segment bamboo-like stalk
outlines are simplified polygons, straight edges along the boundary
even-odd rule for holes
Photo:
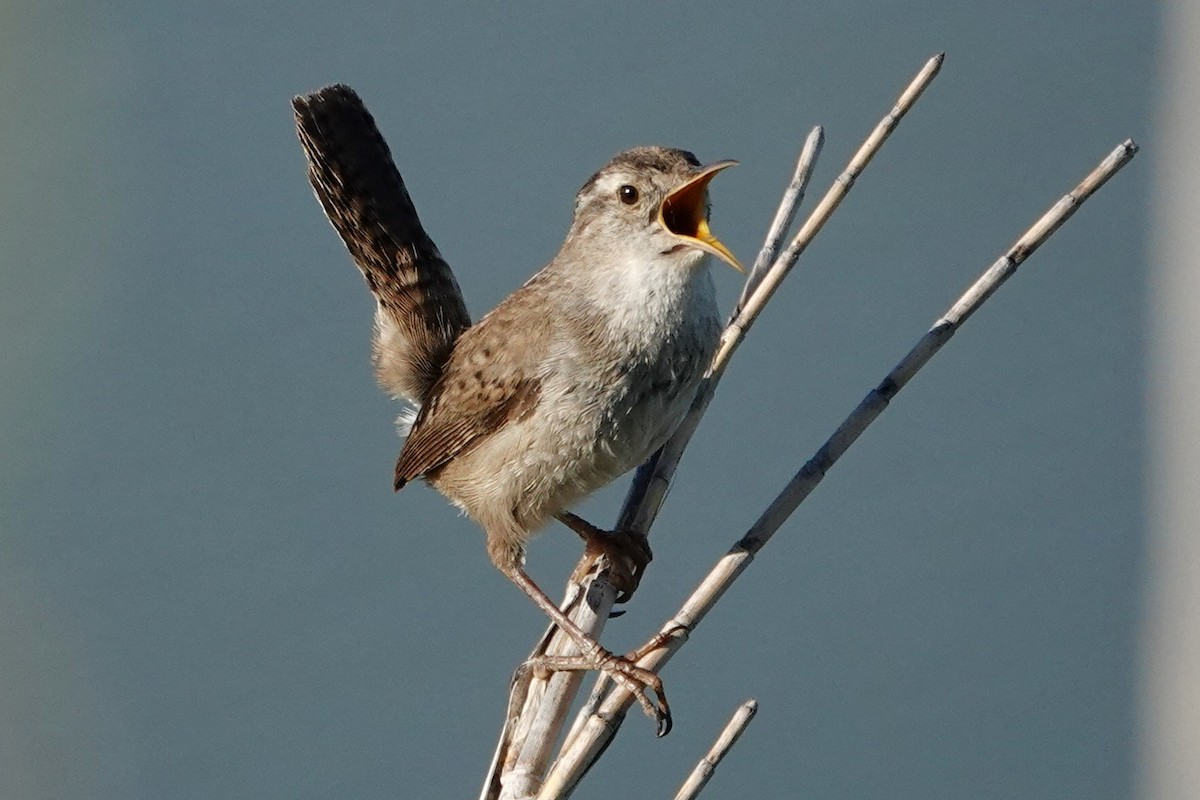
[[[618,519],[618,528],[647,532],[656,517],[683,452],[707,408],[729,360],[773,294],[901,120],[940,71],[944,53],[929,59],[864,141],[781,255],[775,255],[798,205],[823,142],[823,131],[818,126],[809,134],[789,183],[738,305],[721,339],[717,354],[687,416],[667,444],[637,471]],[[539,788],[554,745],[582,679],[582,673],[559,673],[514,684],[508,708],[521,707],[519,715],[507,717],[480,800],[516,800],[533,795]],[[568,585],[564,609],[570,608],[571,618],[593,637],[599,636],[617,595],[602,571],[588,585],[585,603],[581,586]],[[530,657],[576,653],[573,642],[549,628]],[[580,725],[576,723],[566,740],[569,745]],[[771,264],[764,274],[763,264]]]
[[[887,406],[892,399],[987,299],[1016,272],[1017,268],[1097,190],[1137,154],[1137,144],[1127,139],[1102,160],[1074,190],[1055,203],[961,296],[843,422],[811,459],[802,467],[742,538],[722,557],[672,619],[662,627],[663,632],[679,629],[690,632],[696,627],[786,519],[821,481],[826,473]],[[566,798],[615,735],[632,701],[630,694],[616,686],[559,756],[543,784],[538,800]],[[650,670],[659,670],[686,641],[686,636],[675,636],[668,645],[647,655],[638,664]]]
[[[738,740],[757,712],[758,702],[750,698],[738,707],[708,752],[696,765],[675,796],[674,800],[694,800],[704,788],[725,756]]]
[[[778,256],[784,237],[791,226],[803,198],[824,139],[823,128],[817,125],[809,134],[798,158],[794,174],[784,193],[763,245],[748,276],[733,312],[732,319],[737,317],[749,296],[760,283]]]
[[[536,792],[571,703],[584,677],[583,672],[569,672],[538,678],[515,680],[510,693],[509,714],[480,800],[508,800],[530,796]],[[802,150],[792,179],[787,188],[743,292],[747,296],[751,283],[761,285],[765,270],[777,257],[780,245],[802,199],[823,141],[823,130],[818,126],[811,131]],[[610,611],[617,594],[602,572],[590,578],[587,588],[591,603],[580,603],[585,587],[569,582],[562,608],[572,610],[572,618],[594,637],[599,635],[608,617],[599,610]],[[574,643],[566,636],[555,636],[557,629],[551,624],[532,652],[530,659],[545,655],[572,655],[577,652]],[[603,698],[604,677],[601,673],[585,709],[592,708]],[[707,406],[707,400],[703,405],[694,404],[688,413],[698,421]],[[624,504],[621,519],[635,507],[632,492]],[[676,464],[687,440],[682,440],[672,458]],[[662,464],[659,451],[647,464]],[[643,530],[648,530],[651,520],[646,518]],[[706,389],[714,386],[706,381]],[[565,738],[571,739],[574,729]]]
[[[793,180],[786,190],[754,267],[747,279],[735,310],[722,334],[717,353],[689,411],[666,445],[638,470],[628,492],[618,519],[618,527],[648,533],[666,496],[675,471],[690,440],[712,400],[719,382],[734,351],[765,305],[765,300],[751,310],[746,310],[749,299],[765,293],[770,296],[789,273],[803,251],[821,229],[837,205],[818,204],[825,213],[817,220],[818,211],[812,212],[802,228],[805,237],[801,242],[799,233],[789,246],[786,257],[780,259],[778,252],[785,230],[776,230],[783,219],[789,222],[794,216],[824,142],[823,127],[817,126],[812,129],[802,149]],[[881,144],[881,139],[860,164],[851,162],[843,173],[859,174]],[[825,194],[827,199],[832,192],[844,195],[847,185],[838,179]]]
[[[618,526],[646,532],[660,509],[681,456],[713,397],[716,387],[734,352],[786,276],[847,195],[857,179],[902,119],[940,71],[945,53],[931,57],[900,95],[893,107],[878,123],[805,221],[784,252],[774,260],[770,269],[749,293],[724,331],[706,381],[701,387],[695,402],[676,432],[646,469],[640,469],[627,496]],[[809,143],[818,153],[823,137],[818,127],[810,136]]]
[[[526,673],[527,661],[514,677],[505,724],[481,796],[482,800],[515,800],[534,796],[539,788],[573,699],[586,674],[580,671],[555,672],[546,677]],[[616,589],[608,581],[606,571],[592,579],[587,588],[589,602],[582,602],[584,588],[570,583],[562,608],[573,608],[572,618],[595,639],[602,631],[616,597]],[[550,626],[539,641],[530,659],[543,655],[569,656],[578,655],[578,649],[568,637],[559,635],[556,627]]]

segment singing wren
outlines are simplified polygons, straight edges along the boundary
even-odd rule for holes
[[[671,721],[659,677],[608,651],[574,624],[523,570],[527,541],[555,517],[584,537],[590,554],[609,556],[617,589],[630,593],[651,555],[643,538],[598,529],[567,511],[576,502],[640,464],[666,442],[689,408],[716,347],[721,327],[709,265],[711,255],[741,270],[738,260],[709,230],[708,184],[731,160],[702,166],[689,151],[641,146],[618,154],[585,182],[575,198],[573,221],[560,251],[545,267],[472,326],[453,273],[425,232],[384,139],[356,93],[339,84],[293,100],[296,122],[315,194],[375,296],[374,361],[379,382],[388,393],[412,405],[407,434],[395,470],[395,489],[422,478],[484,528],[489,559],[579,645],[583,666],[608,672],[637,696],[665,734]]]

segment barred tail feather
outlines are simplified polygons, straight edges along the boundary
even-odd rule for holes
[[[346,85],[335,85],[293,99],[297,132],[308,162],[308,178],[321,205],[376,298],[374,358],[378,380],[388,393],[420,405],[439,376],[457,336],[471,324],[456,278],[423,228],[387,145],[358,95]]]

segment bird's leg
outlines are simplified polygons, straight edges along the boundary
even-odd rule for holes
[[[638,586],[646,567],[653,557],[647,538],[643,533],[626,530],[605,531],[569,512],[563,511],[556,514],[556,518],[580,536],[585,542],[584,558],[571,577],[574,582],[580,583],[599,557],[605,557],[610,565],[612,583],[619,593],[615,603],[624,603],[628,601]]]
[[[563,657],[543,656],[532,660],[530,666],[556,671],[597,670],[607,674],[636,698],[646,714],[657,722],[657,736],[664,736],[670,731],[672,723],[670,710],[660,677],[647,669],[640,667],[628,658],[616,655],[604,648],[577,625],[540,589],[515,559],[513,563],[497,564],[501,571],[530,597],[558,627],[574,641],[581,654],[577,657]],[[657,701],[657,706],[650,696],[651,691]]]

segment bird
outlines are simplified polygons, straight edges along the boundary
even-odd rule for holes
[[[569,511],[573,505],[640,464],[665,443],[686,414],[715,351],[722,328],[709,264],[714,257],[744,272],[735,255],[709,230],[709,181],[736,161],[702,164],[689,151],[657,146],[636,147],[617,154],[585,182],[575,197],[572,221],[558,254],[495,308],[472,325],[456,277],[423,227],[388,146],[359,95],[341,83],[293,99],[294,116],[313,191],[376,299],[372,358],[380,387],[410,407],[399,423],[406,435],[394,472],[395,490],[421,478],[483,528],[489,560],[575,642],[581,654],[568,668],[601,670],[633,693],[664,735],[671,727],[670,710],[658,676],[605,649],[567,617],[523,569],[528,540],[555,518],[582,537],[590,560],[606,555],[621,599],[627,599],[652,556],[644,535],[599,529]]]

